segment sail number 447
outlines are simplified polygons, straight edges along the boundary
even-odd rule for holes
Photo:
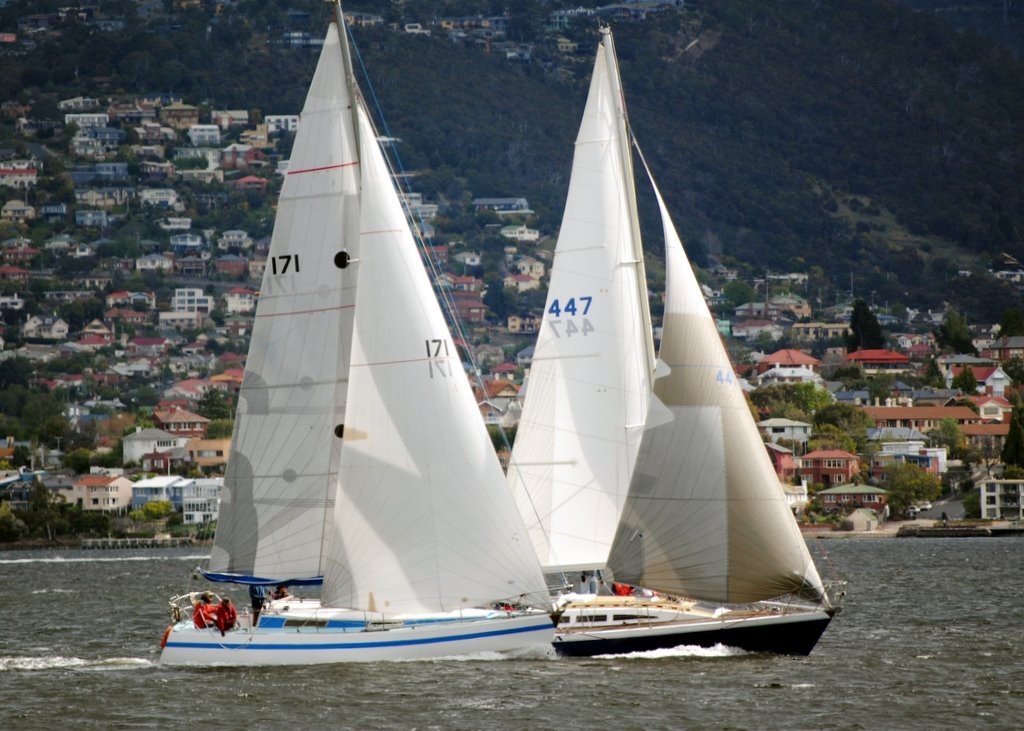
[[[548,320],[556,337],[579,335],[585,336],[595,329],[587,317],[593,298],[589,296],[579,296],[561,300],[557,298],[553,299],[547,310],[549,316],[553,316]]]

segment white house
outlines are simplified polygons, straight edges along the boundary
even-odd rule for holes
[[[981,518],[995,520],[1019,520],[1024,519],[1024,511],[1022,507],[1024,503],[1024,479],[996,479],[990,478],[979,481],[978,486],[980,496]]]
[[[176,288],[171,299],[171,309],[176,312],[199,312],[210,313],[215,307],[215,300],[214,296],[205,294],[201,288]]]
[[[255,309],[256,299],[256,294],[253,290],[242,287],[238,287],[230,290],[224,294],[225,307],[226,313],[247,313],[251,312]]]
[[[767,440],[777,444],[783,440],[806,447],[812,430],[812,424],[784,418],[770,418],[757,423],[758,428]]]
[[[143,455],[158,452],[166,452],[183,448],[188,440],[188,436],[178,436],[159,429],[137,427],[135,432],[123,438],[122,443],[124,464],[141,462]]]
[[[158,253],[154,253],[137,258],[135,261],[137,271],[162,271],[169,272],[173,271],[174,263],[173,258]]]
[[[185,524],[205,524],[218,519],[218,512],[220,491],[223,485],[223,478],[202,478],[193,480],[184,487],[182,498],[182,511]]]
[[[211,124],[196,124],[190,126],[187,134],[193,146],[196,147],[212,145],[219,145],[221,142],[221,129],[217,125]]]

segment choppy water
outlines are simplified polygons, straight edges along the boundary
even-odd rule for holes
[[[830,566],[850,583],[845,606],[809,658],[753,655],[724,648],[679,650],[645,655],[580,660],[545,658],[511,660],[494,658],[302,668],[242,669],[172,669],[157,665],[158,640],[168,621],[167,597],[186,588],[189,569],[203,558],[192,549],[125,552],[0,552],[0,725],[14,729],[270,728],[353,729],[1005,729],[1024,728],[1024,539],[882,539],[813,541],[811,547],[826,575]]]

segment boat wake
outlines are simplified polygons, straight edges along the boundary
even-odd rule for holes
[[[87,557],[72,557],[54,556],[12,559],[0,559],[0,565],[61,564],[95,563],[137,562],[150,561],[180,561],[184,560],[193,561],[209,559],[209,554],[198,554],[196,555],[182,555],[168,556],[164,555]]]
[[[753,654],[741,649],[720,644],[709,648],[693,645],[686,645],[677,647],[627,653],[595,655],[592,659],[618,659],[641,660],[654,660],[668,658],[704,658],[733,657]]]
[[[487,662],[517,660],[544,660],[557,658],[554,650],[550,645],[546,646],[535,645],[511,651],[498,652],[494,651],[487,651],[414,660],[401,660],[397,662]]]
[[[0,657],[0,673],[12,671],[44,671],[58,669],[114,670],[133,669],[146,666],[156,666],[153,661],[140,658],[131,658],[127,657],[94,659],[89,660],[75,657],[51,656],[24,656],[20,657]]]

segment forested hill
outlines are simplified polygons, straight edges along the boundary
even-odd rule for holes
[[[829,303],[842,291],[873,292],[876,301],[930,308],[948,300],[976,320],[996,321],[1007,306],[1020,306],[1017,292],[985,278],[990,262],[1004,252],[1024,261],[1024,68],[1008,43],[955,29],[943,16],[880,0],[687,0],[651,13],[642,21],[613,23],[631,122],[694,259],[704,267],[716,259],[757,272],[802,270],[812,273],[812,294]],[[445,15],[489,14],[495,3],[483,0],[345,3],[346,10],[380,14],[398,27],[355,28],[355,43],[370,80],[364,87],[380,105],[389,134],[399,138],[403,167],[420,172],[415,189],[450,201],[460,196],[527,196],[544,231],[557,228],[597,36],[595,19],[579,20],[559,34],[580,43],[578,54],[560,54],[543,24],[554,8],[596,6],[596,2],[510,2],[509,39],[530,44],[530,60],[514,60],[469,42],[453,42],[439,29],[427,38],[397,31],[407,21],[428,24]],[[90,27],[70,25],[59,40],[42,40],[30,55],[0,57],[0,91],[5,99],[168,91],[213,107],[254,107],[266,114],[297,112],[315,59],[309,52],[274,45],[284,30],[322,31],[330,8],[317,0],[245,2],[225,4],[219,17],[208,4],[132,20],[121,32],[105,35]],[[0,30],[12,30],[30,5],[38,13],[44,2],[12,3],[0,12]],[[135,3],[100,2],[106,13]],[[1021,2],[1005,3],[1018,21]]]

